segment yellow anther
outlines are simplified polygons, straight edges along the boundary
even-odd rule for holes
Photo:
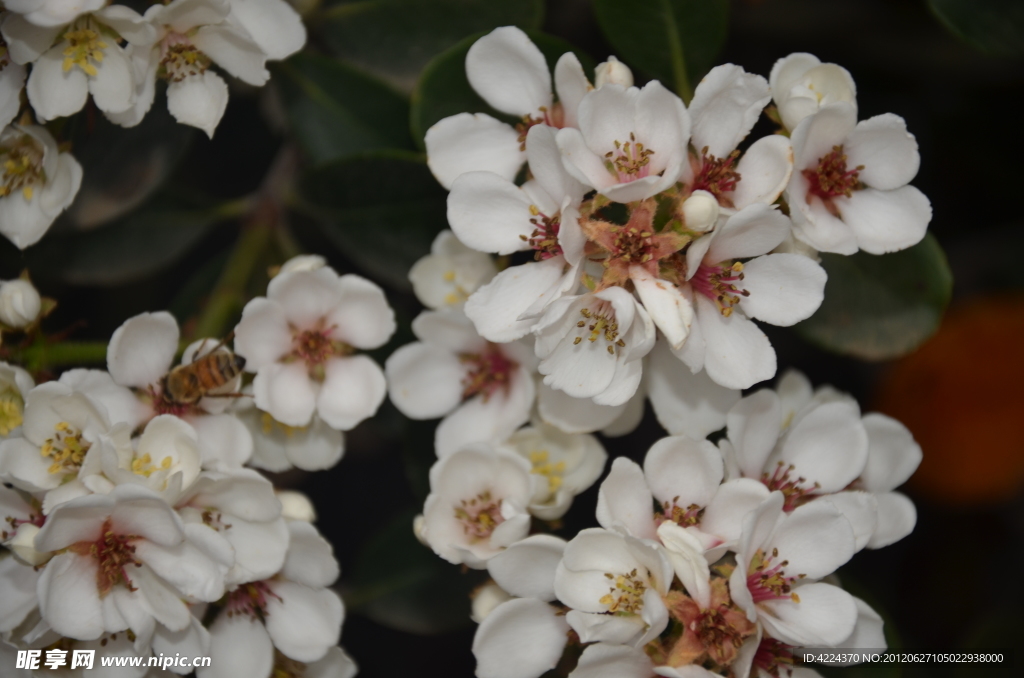
[[[456,278],[456,272],[453,270],[447,270],[443,275],[443,279],[447,282],[453,282]]]
[[[72,28],[62,35],[68,45],[63,51],[64,57],[62,67],[66,73],[76,66],[88,75],[94,77],[98,75],[96,64],[102,63],[105,55],[103,50],[109,46],[103,39],[99,31],[99,25],[88,17],[75,23]]]

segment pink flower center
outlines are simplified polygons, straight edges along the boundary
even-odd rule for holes
[[[564,127],[564,109],[560,103],[555,103],[550,109],[544,105],[538,109],[539,115],[535,115],[527,114],[523,116],[520,122],[514,126],[519,135],[518,140],[521,152],[526,150],[526,139],[529,131],[534,125],[541,124],[560,129]]]
[[[111,520],[107,518],[102,527],[102,536],[94,542],[79,542],[71,546],[69,550],[80,555],[94,558],[97,562],[97,586],[101,596],[105,596],[116,584],[122,584],[130,591],[136,591],[125,569],[130,565],[141,568],[141,562],[135,558],[136,547],[128,542],[139,538],[138,536],[117,534],[112,530]]]
[[[470,366],[462,381],[463,387],[463,399],[467,399],[476,395],[481,394],[485,403],[497,390],[508,390],[513,372],[518,369],[518,363],[508,358],[497,345],[489,343],[482,353],[464,353],[459,355],[460,361]]]
[[[620,183],[628,183],[647,176],[650,171],[649,165],[651,156],[656,151],[644,147],[642,143],[636,141],[635,134],[631,132],[629,141],[624,142],[614,141],[616,151],[610,151],[605,154],[605,165],[609,171],[617,176]]]
[[[558,235],[560,227],[560,216],[550,217],[540,212],[536,205],[530,205],[531,216],[530,223],[534,225],[534,230],[531,236],[520,235],[520,239],[528,243],[535,251],[535,260],[545,260],[564,254],[558,240]]]
[[[793,577],[786,577],[784,569],[789,563],[785,560],[774,565],[772,563],[778,556],[778,549],[773,549],[771,555],[766,555],[763,550],[758,549],[751,560],[748,570],[747,585],[754,603],[790,598],[796,603],[800,602],[799,596],[791,591],[791,583],[806,576],[802,574]]]
[[[743,264],[739,262],[728,264],[713,265],[701,264],[690,282],[693,289],[715,302],[723,316],[727,317],[731,315],[734,305],[740,302],[740,297],[749,296],[749,291],[739,288],[736,284],[744,279]]]
[[[185,35],[171,31],[163,39],[160,43],[160,52],[162,72],[163,77],[172,82],[179,82],[190,76],[200,75],[206,71],[212,63],[207,55],[194,46],[190,38]]]
[[[454,508],[454,516],[462,524],[464,532],[472,543],[489,539],[495,528],[504,521],[501,511],[501,500],[492,498],[490,491],[485,491],[468,500],[461,500],[459,506]]]
[[[726,157],[718,158],[708,153],[708,147],[703,147],[700,160],[693,162],[695,175],[691,191],[704,190],[714,195],[725,206],[732,206],[732,202],[722,195],[734,191],[741,176],[736,170],[735,166],[739,156],[739,151],[734,151]]]
[[[819,482],[810,487],[805,487],[806,479],[803,477],[791,478],[791,474],[796,468],[791,465],[787,466],[780,460],[775,470],[770,476],[766,471],[762,476],[761,481],[772,491],[781,491],[785,497],[784,510],[789,513],[798,506],[806,502],[821,487]]]
[[[776,678],[782,678],[782,676],[789,676],[794,666],[794,658],[791,646],[782,643],[772,638],[764,637],[756,651],[753,661],[754,666]],[[780,674],[780,670],[785,672]]]
[[[283,358],[284,362],[300,361],[304,362],[309,370],[311,378],[323,380],[323,366],[330,358],[350,355],[353,351],[353,347],[344,342],[334,338],[332,334],[338,328],[334,326],[326,327],[324,321],[320,320],[314,327],[303,330],[292,327],[292,351]]]
[[[840,196],[851,197],[853,191],[862,189],[863,185],[859,179],[859,174],[864,168],[863,164],[851,170],[847,170],[847,157],[843,151],[843,145],[838,145],[833,147],[832,151],[819,159],[816,168],[803,170],[802,174],[808,181],[807,203],[815,196],[821,199],[831,212],[836,213],[836,209],[832,203],[832,199]]]
[[[244,614],[255,619],[262,619],[266,617],[267,613],[266,609],[268,600],[271,597],[283,602],[281,598],[270,589],[266,581],[249,582],[240,586],[235,590],[228,594],[227,607],[227,616],[231,616]]]

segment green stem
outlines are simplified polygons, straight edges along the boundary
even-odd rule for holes
[[[256,218],[244,225],[241,234],[209,299],[192,332],[192,337],[222,337],[226,332],[229,324],[240,312],[245,302],[245,289],[257,262],[269,243],[272,227],[271,220]]]
[[[11,357],[13,361],[22,365],[30,372],[36,373],[44,369],[74,366],[86,364],[98,364],[106,362],[107,348],[107,341],[63,341],[55,343],[48,343],[44,341],[38,341],[22,350],[15,350]]]
[[[665,25],[669,45],[676,91],[686,105],[689,105],[693,97],[693,92],[687,72],[685,57],[675,15],[668,0],[661,0],[665,18]]]

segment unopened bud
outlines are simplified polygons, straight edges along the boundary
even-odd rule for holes
[[[319,255],[312,254],[308,255],[299,255],[290,259],[281,266],[279,273],[285,273],[297,271],[313,271],[326,266],[326,262],[325,258]]]
[[[425,546],[430,546],[429,542],[426,540],[425,531],[425,518],[423,514],[419,514],[413,518],[413,532],[419,542]]]
[[[41,298],[38,292],[28,280],[16,279],[0,283],[0,322],[14,328],[22,328],[36,320],[41,310]]]
[[[473,621],[479,624],[498,606],[507,601],[513,599],[510,595],[493,582],[489,582],[475,590],[472,595],[471,617]]]
[[[816,113],[821,107],[838,102],[847,102],[856,105],[856,94],[854,82],[848,71],[836,64],[824,63],[810,69],[786,91],[775,94],[780,117],[787,129],[793,130],[801,120]]]
[[[714,195],[707,191],[701,190],[696,190],[683,202],[682,209],[686,229],[693,232],[704,232],[713,229],[719,216],[719,204]]]
[[[296,521],[315,522],[317,516],[313,505],[309,498],[304,494],[300,492],[291,490],[280,490],[275,493],[282,505],[282,516],[285,520]]]
[[[41,531],[39,527],[31,523],[24,523],[19,526],[15,535],[5,544],[13,553],[16,558],[27,565],[35,567],[43,564],[49,560],[53,554],[48,552],[38,552],[34,545],[35,536]]]
[[[615,84],[630,88],[634,83],[633,75],[631,71],[628,67],[613,56],[609,56],[607,61],[598,65],[595,70],[595,87],[599,88],[606,84]]]

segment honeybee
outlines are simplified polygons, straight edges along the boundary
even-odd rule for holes
[[[245,359],[227,350],[220,350],[223,341],[210,352],[197,358],[191,363],[177,366],[168,372],[162,379],[162,398],[172,405],[193,405],[210,392],[225,385],[241,373],[246,363]],[[219,394],[225,397],[232,397],[238,394]]]

